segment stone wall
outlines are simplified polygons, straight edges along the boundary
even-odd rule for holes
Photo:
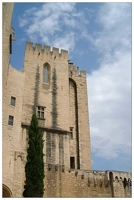
[[[59,49],[55,48],[51,51],[49,46],[45,46],[43,50],[41,45],[37,44],[33,48],[33,43],[27,42],[26,47],[24,62],[24,67],[23,71],[26,73],[25,84],[25,89],[23,106],[22,121],[26,123],[29,123],[33,112],[35,107],[40,105],[45,107],[45,126],[49,127],[56,126],[69,131],[69,94],[68,96],[69,91],[68,66],[67,59],[68,61],[68,52],[63,50],[59,54]],[[50,67],[50,79],[48,83],[43,83],[43,67],[46,62]],[[55,94],[53,87],[57,87],[56,88]],[[56,115],[57,117],[56,122],[54,121]]]
[[[9,61],[10,57],[10,34],[12,34],[12,24],[11,26],[12,20],[12,15],[14,4],[15,3],[2,3],[2,44],[3,42],[2,49],[2,67],[3,65],[2,72],[2,91],[4,96],[4,88],[6,84],[8,75],[9,65],[10,59]]]
[[[39,121],[39,126],[44,132],[44,150],[45,177],[44,181],[45,185],[45,190],[44,197],[120,197],[124,197],[132,193],[127,188],[128,173],[124,173],[112,172],[112,176],[109,178],[109,172],[95,172],[91,171],[90,140],[88,120],[86,85],[86,76],[85,72],[78,73],[77,68],[78,67],[72,66],[73,68],[70,78],[64,80],[58,80],[60,76],[60,70],[55,70],[57,71],[57,81],[55,82],[53,70],[56,69],[56,65],[51,65],[50,84],[43,86],[41,80],[42,74],[41,73],[45,57],[40,65],[34,61],[31,61],[32,57],[28,61],[27,54],[25,58],[26,63],[23,72],[18,71],[10,66],[9,69],[9,73],[6,86],[3,106],[5,111],[3,115],[3,180],[4,188],[8,187],[12,194],[12,197],[22,197],[25,178],[26,150],[27,148],[27,129],[30,123],[31,117],[34,111],[34,107],[37,105],[43,105],[47,108],[45,115],[46,117],[45,124],[40,123],[40,118]],[[53,96],[52,92],[53,82],[57,87],[56,93],[57,97],[57,104],[54,109],[52,105],[53,100]],[[79,157],[79,168],[76,161],[75,169],[70,169],[70,156]],[[70,138],[69,128],[74,126],[74,142]],[[51,114],[52,111],[57,111],[57,122],[53,124],[53,118]],[[8,125],[8,121],[9,115],[14,116],[13,126]],[[12,96],[16,98],[15,106],[10,105],[10,101]],[[64,92],[64,100],[60,90],[65,88],[68,90]],[[68,119],[68,128],[65,123]],[[62,122],[62,117],[67,120]],[[71,148],[75,149],[74,154]],[[87,143],[85,142],[85,138],[87,138]],[[64,71],[66,72],[67,65]],[[32,55],[33,53],[33,46],[32,48]],[[62,106],[62,105],[64,105],[64,110]]]
[[[128,191],[128,187],[124,185],[124,181],[123,177],[127,178],[127,174],[122,172],[123,178],[119,180],[121,181],[116,182],[116,187],[114,182],[109,179],[109,172],[107,171],[95,171],[89,170],[91,171],[85,170],[69,170],[71,169],[65,167],[63,170],[62,165],[54,166],[56,165],[50,165],[52,166],[45,165],[45,174],[44,185],[45,189],[44,193],[44,197],[55,198],[53,197],[74,198],[103,198],[120,197],[124,198],[125,197],[131,197],[131,191]],[[120,172],[116,172],[119,176],[120,176]],[[113,190],[117,192],[113,194]]]
[[[22,104],[23,100],[24,84],[25,74],[15,69],[10,66],[9,69],[9,73],[7,81],[5,88],[5,92],[3,104],[3,114],[2,129],[3,133],[2,140],[2,172],[3,176],[2,180],[3,184],[4,184],[9,187],[12,192],[13,193],[17,196],[20,196],[21,194],[23,184],[23,178],[24,166],[22,163],[23,158],[23,154],[25,153],[22,148],[22,143],[23,139],[22,134],[21,122]],[[14,117],[13,118],[13,125],[8,125],[9,115]],[[11,97],[15,97],[15,105],[11,105]]]
[[[72,113],[76,112],[74,117],[76,124],[75,123],[76,137],[77,138],[76,141],[77,155],[79,158],[79,169],[85,169],[90,170],[92,169],[91,154],[90,134],[89,124],[88,107],[87,88],[86,76],[86,72],[84,71],[80,71],[79,73],[78,67],[74,66],[71,62],[71,64],[69,64],[69,68],[70,86],[70,101],[72,100],[71,95],[75,96],[75,106]],[[70,125],[71,127],[72,123],[72,121]],[[73,91],[71,88],[73,88],[74,87]],[[72,94],[75,93],[75,95]]]
[[[73,129],[73,133],[74,137],[70,141],[70,156],[75,158],[75,168],[84,169],[91,169],[92,167],[91,159],[89,123],[88,114],[87,87],[86,89],[86,73],[81,71],[79,75],[78,67],[68,65],[68,52],[62,49],[60,54],[58,48],[53,48],[51,52],[49,46],[44,46],[44,48],[39,44],[35,44],[35,46],[30,42],[26,42],[26,48],[24,62],[24,67],[23,71],[26,73],[25,80],[25,88],[23,104],[22,122],[26,123],[30,123],[31,117],[36,107],[40,105],[45,107],[45,115],[44,126],[49,127],[55,126],[61,128],[65,130],[70,131],[70,127],[74,128]],[[43,68],[45,63],[49,66],[50,70],[49,83],[43,83]]]

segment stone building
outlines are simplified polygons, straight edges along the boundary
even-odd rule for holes
[[[3,68],[3,79],[2,83],[3,93],[2,92],[3,105],[2,132],[3,130],[2,161],[2,179],[3,197],[22,197],[25,177],[26,154],[28,137],[27,132],[31,120],[32,114],[36,112],[38,118],[39,126],[44,134],[44,165],[45,173],[44,184],[45,188],[44,197],[124,197],[131,196],[131,187],[128,187],[128,182],[131,177],[127,172],[109,171],[92,171],[91,155],[90,132],[88,114],[88,106],[86,82],[86,71],[79,71],[78,68],[68,61],[68,53],[65,49],[60,52],[58,48],[50,48],[50,46],[44,46],[30,42],[26,42],[23,71],[18,71],[9,64],[10,55],[12,53],[12,43],[14,31],[11,25],[11,21],[13,9],[13,3],[3,3],[3,53],[3,58],[2,62]]]

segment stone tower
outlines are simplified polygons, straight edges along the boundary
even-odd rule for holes
[[[15,197],[20,196],[23,189],[23,182],[25,178],[24,168],[25,168],[27,144],[27,129],[30,124],[32,114],[36,112],[40,127],[44,133],[44,162],[45,166],[59,166],[65,169],[74,169],[91,170],[91,158],[90,141],[87,97],[86,78],[86,74],[84,71],[78,72],[78,68],[71,63],[68,63],[68,52],[62,49],[60,54],[58,48],[53,48],[51,52],[49,46],[42,47],[42,45],[36,43],[35,48],[31,42],[27,42],[26,46],[23,72],[18,71],[10,66],[9,71],[8,80],[5,89],[5,94],[4,99],[5,105],[5,111],[3,115],[3,143],[7,145],[3,145],[3,178],[5,185],[8,185],[15,193]],[[20,189],[18,191],[18,185],[20,185]]]
[[[90,137],[88,113],[87,87],[86,82],[86,71],[79,71],[78,67],[73,65],[73,63],[68,62],[68,53],[65,49],[60,52],[58,48],[50,48],[50,46],[44,46],[43,49],[41,44],[34,44],[31,42],[26,42],[26,45],[23,71],[18,71],[9,65],[10,55],[12,51],[13,30],[11,26],[13,3],[3,3],[3,51],[2,49],[3,57],[2,61],[3,67],[3,90],[2,137],[2,173],[3,197],[21,197],[24,189],[26,156],[27,156],[28,135],[27,133],[33,113],[37,114],[40,129],[44,132],[44,168],[45,173],[44,184],[45,188],[44,197],[126,197],[131,196],[131,190],[128,184],[131,178],[129,174],[125,172],[99,171],[92,171]]]
[[[24,94],[22,114],[22,120],[23,124],[30,123],[31,116],[33,112],[39,113],[41,108],[43,111],[43,118],[39,117],[39,124],[43,127],[53,128],[57,133],[59,129],[64,131],[70,133],[70,138],[67,142],[68,146],[70,145],[69,149],[64,150],[64,160],[66,157],[66,161],[57,161],[63,163],[75,169],[91,169],[91,161],[90,138],[89,130],[88,111],[87,89],[86,86],[86,74],[84,71],[78,72],[78,67],[73,66],[72,63],[68,63],[68,52],[62,49],[60,54],[58,48],[54,48],[50,52],[50,46],[45,46],[42,50],[42,45],[38,44],[33,48],[33,43],[27,42],[26,47],[23,72],[25,72],[25,77]],[[56,151],[53,149],[54,153]]]

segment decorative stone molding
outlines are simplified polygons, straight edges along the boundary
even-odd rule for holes
[[[24,153],[19,151],[15,151],[14,154],[14,160],[16,161],[19,156],[21,159],[21,161],[24,161],[25,156],[24,158]]]
[[[6,197],[7,198],[12,197],[12,193],[8,186],[7,186],[4,184],[2,184],[2,188],[3,192],[2,197]]]

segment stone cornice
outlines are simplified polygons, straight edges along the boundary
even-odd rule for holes
[[[53,133],[54,133],[58,134],[56,133],[61,134],[66,134],[67,135],[68,134],[69,136],[70,133],[71,132],[58,127],[49,127],[39,126],[39,127],[41,130]],[[31,125],[28,123],[24,123],[22,122],[21,124],[22,128],[27,128]]]

